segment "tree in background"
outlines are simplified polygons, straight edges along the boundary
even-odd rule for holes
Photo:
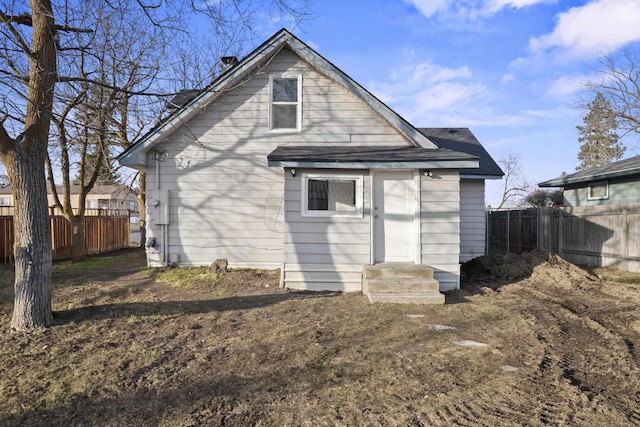
[[[502,155],[498,162],[504,173],[501,199],[497,209],[501,209],[510,206],[517,206],[522,198],[526,196],[531,191],[532,185],[527,181],[523,175],[520,156],[511,151]]]
[[[615,132],[618,127],[617,116],[613,110],[612,105],[602,92],[597,92],[593,101],[587,104],[588,112],[583,118],[584,126],[576,126],[580,136],[578,140],[581,144],[577,159],[581,162],[576,169],[583,170],[608,164],[621,158],[625,151],[625,147],[620,143],[618,134]]]
[[[121,31],[129,31],[133,28],[148,27],[158,31],[165,47],[182,37],[189,41],[187,30],[209,26],[211,30],[210,38],[224,46],[236,46],[233,42],[250,40],[254,34],[251,16],[259,7],[273,8],[298,20],[307,17],[308,6],[305,0],[272,0],[268,2],[248,2],[233,0],[216,2],[120,0],[101,1],[59,2],[52,4],[51,0],[0,0],[0,131],[0,158],[6,169],[15,201],[14,216],[15,296],[11,328],[22,331],[36,330],[50,325],[52,319],[51,304],[52,288],[51,277],[52,255],[45,173],[52,119],[67,110],[56,106],[57,94],[68,93],[67,101],[84,97],[83,91],[86,84],[113,89],[116,94],[136,95],[171,94],[170,73],[155,76],[152,81],[133,90],[121,90],[119,81],[102,81],[97,69],[84,69],[83,59],[100,57],[100,46],[93,43],[93,39],[100,29],[96,6],[122,12]],[[125,101],[119,122],[120,128],[125,133],[127,144],[131,144],[134,125],[130,120]],[[176,69],[172,56],[168,54],[162,70]],[[142,130],[154,122],[143,120],[137,130]],[[153,110],[152,103],[140,101],[140,105],[147,105],[147,111]],[[196,26],[192,21],[196,15],[201,19]],[[199,54],[190,59],[208,56]],[[107,150],[100,148],[107,157]]]
[[[525,196],[522,205],[526,206],[537,207],[547,207],[562,206],[564,202],[563,195],[563,190],[559,189],[555,190],[551,190],[535,189]]]
[[[586,83],[585,88],[595,94],[601,93],[608,102],[616,121],[616,130],[621,133],[621,139],[630,134],[640,134],[640,53],[630,48],[626,48],[619,54],[614,54],[602,57],[600,61],[601,65],[598,74],[599,78]],[[587,103],[586,108],[590,109]]]
[[[69,75],[92,76],[87,78],[62,83],[56,95],[53,119],[55,126],[49,146],[47,162],[47,172],[54,204],[71,225],[71,257],[75,262],[86,258],[85,226],[86,198],[96,185],[118,183],[119,178],[112,159],[115,153],[129,145],[129,138],[137,136],[144,128],[144,112],[137,109],[129,100],[134,96],[151,98],[147,91],[159,73],[164,52],[162,31],[153,26],[129,26],[131,21],[143,22],[146,18],[143,11],[138,8],[130,9],[115,9],[100,0],[87,0],[84,4],[91,7],[75,9],[75,19],[94,29],[90,34],[79,33],[69,43],[77,48],[72,62],[65,56],[59,61]],[[140,126],[128,127],[126,118],[140,114]],[[60,188],[56,188],[55,181],[61,182]],[[120,115],[124,111],[125,121]],[[146,122],[153,121],[147,117]]]

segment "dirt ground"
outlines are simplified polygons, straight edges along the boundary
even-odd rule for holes
[[[55,325],[43,333],[25,335],[7,331],[0,335],[0,426],[417,426],[464,425],[473,426],[548,425],[613,426],[640,425],[640,275],[621,274],[603,269],[595,276],[548,253],[534,252],[520,256],[481,258],[464,265],[463,289],[448,294],[445,306],[371,304],[360,294],[290,292],[277,288],[278,272],[233,271],[220,277],[198,270],[157,272],[144,269],[144,252],[132,251],[92,259],[83,264],[56,264],[54,296]],[[0,300],[0,322],[7,328],[11,310],[9,302]],[[1,296],[11,289],[10,270],[0,270]]]

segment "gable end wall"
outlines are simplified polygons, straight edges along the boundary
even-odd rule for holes
[[[156,247],[148,252],[149,266],[163,265],[165,246],[167,262],[183,266],[209,265],[214,259],[227,258],[231,267],[280,268],[284,260],[285,241],[284,212],[284,180],[282,168],[269,168],[266,156],[277,147],[284,145],[391,145],[406,146],[410,143],[385,121],[353,95],[318,72],[292,52],[285,49],[272,58],[258,73],[221,96],[190,121],[185,123],[159,146],[168,154],[158,163],[147,158],[147,189],[151,192],[157,188],[169,191],[169,222],[167,226],[154,224],[149,207],[147,236],[156,240]],[[269,73],[302,74],[302,132],[268,132]],[[160,181],[156,183],[156,165]]]

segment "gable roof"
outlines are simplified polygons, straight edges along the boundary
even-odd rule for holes
[[[539,187],[562,187],[567,185],[583,183],[600,180],[627,176],[640,175],[640,155],[634,157],[611,163],[603,166],[592,168],[571,174],[564,174],[561,176],[538,184]]]
[[[185,104],[157,126],[152,129],[116,158],[121,165],[133,167],[143,167],[145,163],[145,153],[158,143],[164,140],[183,124],[201,111],[200,107],[205,106],[224,93],[224,89],[232,86],[243,78],[249,75],[268,59],[287,47],[323,74],[355,95],[380,115],[394,128],[417,146],[425,148],[438,148],[436,144],[431,141],[408,122],[338,68],[285,29],[281,29],[270,38],[240,61],[222,74],[210,85]]]
[[[464,153],[474,156],[479,160],[479,168],[464,168],[459,171],[462,178],[475,178],[498,179],[503,177],[504,173],[499,166],[480,143],[472,132],[467,128],[419,128],[417,129],[441,148],[458,151]]]

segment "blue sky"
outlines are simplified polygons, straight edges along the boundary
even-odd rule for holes
[[[373,93],[417,127],[469,127],[497,161],[506,153],[512,152],[520,156],[525,178],[532,184],[557,177],[564,171],[572,173],[577,165],[578,135],[575,126],[581,124],[585,111],[579,108],[582,100],[591,97],[583,92],[584,82],[596,79],[601,55],[611,55],[640,41],[640,0],[378,0],[356,1],[315,0],[312,7],[317,17],[303,24],[302,28],[289,28],[300,38]],[[487,186],[487,203],[496,206],[500,195],[500,181],[492,181]],[[275,19],[263,29],[265,38],[287,24],[285,20]],[[627,155],[638,155],[635,139],[628,139]]]

